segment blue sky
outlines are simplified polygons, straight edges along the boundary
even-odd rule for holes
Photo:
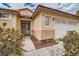
[[[62,11],[73,14],[75,14],[78,9],[79,11],[79,3],[38,3],[40,4],[48,7]],[[17,9],[15,10],[22,8],[28,8],[34,11],[36,8],[38,4],[37,2],[37,4],[33,3],[30,4],[35,6],[32,6],[28,5],[24,6],[25,3],[9,3],[7,4],[11,6],[11,9]],[[0,8],[9,8],[4,5],[0,3]]]

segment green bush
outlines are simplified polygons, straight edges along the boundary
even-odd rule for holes
[[[62,39],[64,45],[65,51],[65,55],[68,56],[78,56],[79,54],[79,34],[76,33],[78,32],[73,31],[69,31],[68,30],[67,35],[65,35]]]
[[[0,27],[0,55],[3,56],[16,56],[23,55],[24,54],[23,43],[23,37],[20,31],[19,30],[11,29],[5,27],[6,25],[6,23],[3,23],[3,27]]]

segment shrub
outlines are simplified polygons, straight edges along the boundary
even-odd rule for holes
[[[65,51],[65,55],[68,56],[78,56],[79,54],[79,34],[76,33],[78,32],[73,31],[69,31],[68,30],[67,35],[65,35],[62,39],[64,45]]]
[[[23,37],[19,30],[16,30],[12,28],[13,29],[5,28],[6,24],[7,23],[3,23],[3,27],[0,27],[0,55],[3,56],[12,56],[10,55],[14,56],[19,55],[23,55],[24,50],[23,47]]]

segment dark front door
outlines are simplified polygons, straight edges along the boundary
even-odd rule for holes
[[[24,35],[29,35],[30,33],[30,23],[28,22],[22,22],[21,25],[21,30]]]

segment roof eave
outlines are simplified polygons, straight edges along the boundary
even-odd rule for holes
[[[36,13],[38,13],[38,10],[41,9],[40,12],[44,12],[41,10],[45,8],[46,9],[51,10],[57,12],[59,12],[61,15],[61,13],[69,17],[74,16],[71,18],[75,18],[79,19],[79,16],[78,16],[68,13],[61,11],[57,10],[47,7],[40,5],[39,4],[32,16],[32,18],[34,18]],[[44,10],[44,11],[45,11],[46,10]],[[63,18],[63,15],[62,16]]]

